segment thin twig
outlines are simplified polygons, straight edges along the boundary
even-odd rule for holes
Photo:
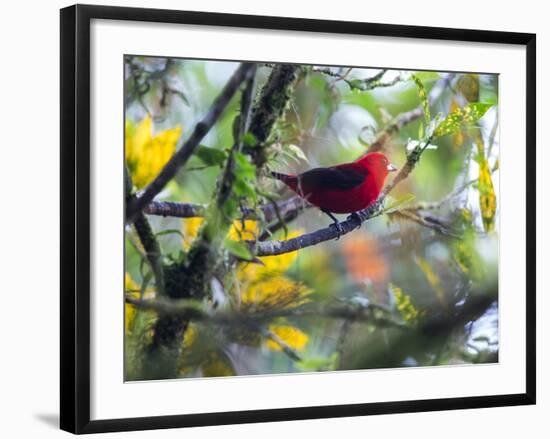
[[[309,304],[294,308],[279,308],[262,311],[250,312],[230,310],[221,310],[211,313],[204,311],[197,301],[187,300],[172,300],[165,298],[146,299],[142,300],[131,295],[126,295],[124,300],[128,303],[140,308],[154,311],[161,315],[184,317],[189,320],[227,326],[245,327],[252,328],[271,320],[281,318],[295,319],[304,318],[322,318],[363,322],[369,322],[379,326],[392,327],[399,329],[407,329],[408,325],[394,319],[378,306],[357,307],[345,304],[311,305]]]
[[[417,212],[414,212],[410,210],[405,209],[401,210],[397,210],[388,215],[395,217],[402,218],[414,222],[422,226],[436,231],[437,233],[454,238],[459,239],[460,235],[457,234],[450,230],[449,225],[445,224],[444,221],[436,217],[429,215],[423,215]]]
[[[242,150],[244,136],[248,131],[250,123],[252,103],[254,98],[255,86],[256,65],[254,65],[241,98],[241,109],[238,121],[239,125],[234,144],[230,151],[223,173],[217,185],[218,190],[216,195],[217,207],[221,209],[231,195],[233,183],[235,179],[235,154]]]
[[[423,116],[423,109],[422,105],[420,105],[412,110],[402,113],[394,119],[394,121],[383,130],[379,132],[365,154],[383,150],[389,139],[406,125]],[[438,100],[444,91],[446,87],[450,82],[454,78],[455,74],[451,73],[443,76],[433,87],[428,98],[431,105]]]
[[[180,168],[184,165],[194,152],[203,138],[215,124],[239,88],[242,82],[248,79],[255,66],[253,63],[242,63],[229,80],[221,92],[215,100],[201,122],[196,125],[194,130],[190,137],[174,155],[164,167],[157,177],[148,185],[140,197],[130,200],[127,205],[127,221],[130,222],[134,220],[137,213],[141,212],[176,174]]]
[[[263,336],[271,340],[278,345],[287,356],[294,361],[302,361],[302,358],[298,355],[296,351],[291,348],[288,344],[273,332],[265,329],[261,332]]]
[[[152,215],[166,216],[182,218],[204,217],[206,210],[204,205],[188,203],[182,203],[166,201],[153,201],[144,208],[144,213]],[[285,200],[276,203],[276,207],[270,203],[258,207],[263,214],[265,221],[269,222],[277,218],[276,209],[278,209],[283,218],[288,212],[299,211],[311,207],[309,203],[296,195]],[[242,208],[241,213],[242,217],[246,219],[260,219],[257,213],[254,209],[246,208]]]

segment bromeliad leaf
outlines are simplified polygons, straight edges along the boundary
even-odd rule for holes
[[[222,165],[228,156],[226,151],[213,148],[202,145],[200,145],[196,152],[197,157],[207,166]]]
[[[492,104],[481,103],[477,102],[478,103],[471,103],[461,108],[457,108],[446,117],[437,127],[434,132],[434,136],[437,137],[443,136],[454,133],[459,130],[462,126],[475,123],[483,116],[492,105]]]

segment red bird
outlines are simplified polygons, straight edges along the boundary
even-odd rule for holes
[[[384,185],[385,180],[389,172],[398,170],[395,166],[390,163],[385,155],[378,152],[370,153],[351,163],[347,163],[325,168],[315,168],[297,175],[290,175],[276,172],[272,172],[273,177],[283,182],[301,197],[317,207],[333,219],[336,228],[340,232],[340,225],[337,219],[333,214],[354,213],[371,205],[378,197]]]

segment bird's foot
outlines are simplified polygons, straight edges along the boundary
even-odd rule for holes
[[[358,226],[355,228],[359,229],[360,228],[362,224],[360,215],[356,212],[354,212],[346,218],[347,221],[352,220],[358,221]]]
[[[344,234],[344,230],[343,227],[340,222],[336,221],[334,223],[330,224],[330,227],[334,227],[336,229],[337,235],[336,240],[340,240],[338,239]]]

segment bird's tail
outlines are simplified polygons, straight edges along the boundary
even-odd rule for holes
[[[271,174],[272,177],[276,179],[286,183],[294,178],[295,177],[287,174],[272,171]]]
[[[293,190],[296,191],[296,189],[299,183],[298,182],[298,177],[295,175],[291,175],[272,171],[271,174],[272,177],[282,182]]]

